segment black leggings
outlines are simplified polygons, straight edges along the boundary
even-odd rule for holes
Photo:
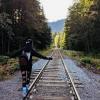
[[[20,66],[22,77],[22,86],[25,86],[30,83],[30,78],[32,69],[32,65],[28,65],[30,66]]]

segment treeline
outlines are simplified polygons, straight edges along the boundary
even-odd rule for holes
[[[57,32],[59,33],[54,33],[52,37],[53,39],[53,46],[60,48],[64,48],[65,44],[65,33],[61,32]]]
[[[76,1],[73,5],[69,10],[69,15],[67,19],[66,17],[64,32],[66,36],[65,37],[65,46],[63,46],[67,49],[75,50],[79,51],[92,52],[97,53],[95,52],[100,52],[100,0],[76,0]]]
[[[0,54],[6,54],[18,49],[23,46],[26,39],[28,38],[32,38],[33,40],[33,44],[34,48],[39,49],[43,49],[48,47],[49,45],[50,47],[51,39],[51,31],[49,27],[48,26],[47,21],[44,14],[43,10],[38,0],[0,0]]]

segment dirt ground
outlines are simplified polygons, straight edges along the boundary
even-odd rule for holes
[[[21,91],[17,91],[20,89],[21,85],[21,77],[20,72],[16,72],[14,75],[7,80],[3,81],[0,82],[0,100],[21,100],[22,96],[21,95]]]

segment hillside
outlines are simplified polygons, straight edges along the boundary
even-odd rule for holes
[[[59,20],[55,22],[49,22],[48,24],[51,28],[52,32],[59,32],[63,31],[64,25],[64,21],[66,20],[63,19],[61,20]]]

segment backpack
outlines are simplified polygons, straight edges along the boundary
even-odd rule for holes
[[[28,59],[24,51],[22,51],[22,53],[20,57],[19,58],[19,62],[20,66],[27,66],[28,64]]]

